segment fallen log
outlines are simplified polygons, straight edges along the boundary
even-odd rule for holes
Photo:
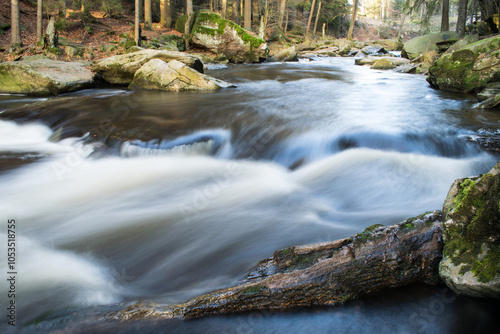
[[[387,288],[397,287],[417,282],[436,284],[440,282],[438,266],[442,257],[441,212],[433,211],[407,220],[400,224],[390,226],[374,225],[352,237],[335,241],[287,248],[276,251],[272,257],[261,261],[242,284],[206,294],[180,305],[167,306],[136,304],[109,316],[115,319],[124,320],[134,320],[148,318],[197,318],[212,315],[269,309],[287,309],[301,307],[341,304],[364,295]]]

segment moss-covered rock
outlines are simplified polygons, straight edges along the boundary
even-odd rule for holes
[[[378,69],[382,70],[393,69],[397,67],[398,65],[391,61],[391,60],[387,58],[383,58],[376,61],[375,61],[371,67],[371,69]]]
[[[83,65],[79,63],[55,61],[48,59],[37,59],[39,60],[10,62],[0,63],[0,93],[8,93],[25,94],[35,96],[45,96],[56,95],[81,89],[91,87],[94,83],[94,74]]]
[[[435,88],[452,91],[463,92],[475,92],[487,86],[488,83],[500,80],[500,37],[496,36],[469,44],[453,52],[446,53],[439,58],[429,70],[428,82]]]
[[[433,51],[437,52],[438,48],[436,44],[437,43],[457,38],[456,32],[451,31],[446,32],[442,32],[429,34],[417,37],[410,40],[405,43],[402,50],[402,56],[412,60],[421,56],[427,52]]]
[[[500,162],[490,172],[480,177],[459,179],[455,181],[450,190],[443,206],[443,220],[444,256],[440,266],[440,276],[447,285],[458,293],[470,296],[489,297],[500,298]]]
[[[268,52],[268,47],[264,40],[260,39],[254,34],[231,21],[223,19],[220,15],[209,12],[198,12],[195,17],[190,40],[192,45],[211,51],[218,54],[224,54],[232,63],[248,63],[259,62],[267,58]]]
[[[203,62],[196,56],[179,52],[163,50],[152,50],[148,49],[122,55],[118,55],[96,61],[92,66],[92,69],[110,83],[120,85],[127,85],[131,83],[134,77],[135,72],[152,59],[159,59],[168,62],[172,60],[177,60],[202,73],[203,73]]]
[[[228,83],[200,73],[190,68],[181,62],[174,60],[170,61],[168,64],[159,59],[153,59],[144,65],[135,73],[134,78],[129,87],[131,89],[145,89],[170,91],[193,90],[215,90],[217,89],[231,87],[232,85]]]

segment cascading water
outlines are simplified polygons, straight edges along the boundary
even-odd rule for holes
[[[351,59],[327,59],[315,62],[235,66],[216,70],[211,74],[236,84],[239,88],[213,92],[171,93],[92,90],[71,95],[48,107],[29,105],[23,113],[9,114],[24,99],[0,96],[0,150],[3,156],[26,161],[4,169],[0,176],[0,210],[3,222],[14,218],[18,223],[19,316],[25,323],[47,313],[143,299],[164,303],[182,302],[201,293],[233,284],[242,279],[258,261],[271,255],[274,250],[292,245],[332,240],[352,235],[375,223],[391,224],[429,210],[439,209],[452,182],[457,178],[486,172],[499,160],[463,138],[479,128],[499,129],[499,115],[472,109],[474,100],[429,89],[423,77],[376,71],[353,66]],[[367,323],[379,310],[379,304],[357,313],[346,308],[320,311],[320,315],[303,311],[295,313],[303,321],[293,326],[304,333],[315,316],[330,317],[333,311],[343,314],[336,327]],[[222,318],[215,318],[197,324],[172,324],[174,330],[191,332],[219,328],[238,331]],[[273,332],[286,330],[286,315],[266,316],[253,330]],[[409,318],[412,310],[407,299],[400,305],[404,313],[386,318],[391,322]],[[6,252],[0,252],[0,268],[6,273]],[[446,314],[457,314],[461,307],[449,307]],[[5,229],[0,232],[2,244],[7,237]],[[405,320],[407,332],[415,328]],[[333,325],[331,318],[323,324]],[[7,293],[3,284],[1,296]]]

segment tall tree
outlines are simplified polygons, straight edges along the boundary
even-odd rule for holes
[[[456,31],[458,36],[460,37],[464,36],[465,32],[466,23],[467,17],[467,12],[468,0],[459,0],[458,14]]]
[[[442,0],[442,8],[441,27],[441,31],[449,31],[449,10],[450,12],[449,4],[449,0]]]
[[[20,19],[19,0],[12,0],[11,3],[11,44],[14,46],[22,46],[20,27]]]
[[[37,3],[37,43],[39,43],[42,41],[43,33],[43,0],[38,0]]]
[[[227,0],[222,0],[222,4],[221,15],[223,19],[226,19],[227,7]]]
[[[252,0],[243,0],[244,2],[244,28],[248,30],[251,30],[251,26],[252,20],[251,22],[252,6]]]
[[[232,21],[233,21],[238,24],[239,24],[239,12],[240,0],[233,0],[232,9],[233,10],[232,15]]]
[[[348,40],[352,40],[352,34],[353,32],[356,19],[357,11],[358,4],[359,0],[354,0],[351,16],[351,19],[347,37]]]
[[[186,14],[187,18],[186,18],[184,35],[185,41],[185,49],[189,51],[189,42],[191,30],[191,22],[193,11],[193,4],[192,0],[186,0],[186,8],[185,6]]]
[[[315,20],[315,22],[313,30],[313,34],[315,35],[317,30],[318,20],[319,22],[320,13],[322,5],[322,0],[319,0],[318,8]]]
[[[135,42],[137,46],[140,46],[141,42],[140,23],[140,0],[135,0],[135,28],[134,30]]]
[[[151,4],[151,0],[144,0],[144,29],[147,30],[153,30],[152,23],[152,15]]]
[[[161,19],[160,24],[165,27],[168,28],[172,27],[171,0],[160,0],[160,9]]]
[[[279,13],[278,24],[279,28],[284,28],[283,26],[283,22],[285,14],[286,6],[286,0],[280,0],[279,3]]]
[[[316,0],[312,0],[312,3],[310,11],[307,25],[306,30],[306,35],[305,39],[306,43],[309,42],[310,37],[310,33],[309,33],[313,15],[314,14],[314,10],[316,2]]]

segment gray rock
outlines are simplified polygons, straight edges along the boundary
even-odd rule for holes
[[[168,62],[172,60],[177,60],[202,73],[203,73],[203,62],[196,56],[179,52],[162,50],[142,50],[122,55],[118,55],[96,61],[91,68],[99,74],[107,81],[113,84],[123,85],[127,85],[131,83],[134,77],[135,72],[145,64],[153,59],[159,59]]]
[[[176,60],[172,60],[168,64],[159,59],[152,59],[144,65],[135,73],[134,78],[128,89],[145,89],[171,91],[192,90],[214,90],[222,88],[235,87],[228,83],[200,73],[190,68],[184,64]]]
[[[444,41],[453,40],[457,39],[456,32],[450,31],[446,32],[434,33],[417,37],[410,40],[403,44],[402,56],[412,60],[421,56],[427,52],[433,51],[437,52],[438,50],[436,43]]]
[[[45,96],[56,95],[81,89],[93,86],[95,74],[80,63],[56,61],[44,59],[38,60],[0,63],[0,93],[14,93],[38,96]]]
[[[458,294],[477,297],[489,297],[500,298],[500,161],[490,172],[480,177],[457,179],[451,187],[443,206],[443,237],[444,243],[443,258],[439,268],[439,273],[444,282]]]

